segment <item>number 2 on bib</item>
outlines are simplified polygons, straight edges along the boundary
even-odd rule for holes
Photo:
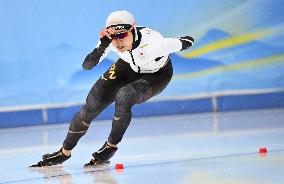
[[[110,69],[109,72],[110,76],[109,74],[109,79],[113,80],[116,79],[115,73],[114,69],[115,71],[115,64],[113,64]]]

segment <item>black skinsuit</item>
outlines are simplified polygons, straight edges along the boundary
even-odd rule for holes
[[[91,122],[95,118],[109,105],[115,101],[115,112],[112,124],[112,128],[108,140],[111,144],[118,144],[121,140],[126,130],[130,123],[132,115],[131,110],[133,105],[142,103],[163,91],[171,80],[173,72],[171,61],[168,54],[189,48],[193,44],[193,39],[189,36],[176,39],[170,38],[164,42],[164,38],[160,36],[160,34],[148,28],[143,32],[143,28],[137,28],[132,30],[132,32],[134,39],[132,51],[128,51],[120,55],[122,59],[120,59],[107,70],[104,74],[94,85],[88,95],[86,100],[86,104],[82,106],[81,110],[74,116],[69,128],[69,131],[63,145],[64,149],[71,150],[75,147],[80,138],[86,133]],[[99,63],[107,52],[111,45],[105,43],[106,36],[104,37],[98,47],[87,56],[83,64],[83,69],[90,69]],[[163,45],[169,45],[170,53],[164,51],[169,50],[168,48],[163,49]],[[155,52],[158,47],[162,52],[157,51],[157,55],[148,52],[151,51]],[[155,47],[150,47],[152,43]],[[157,48],[155,45],[157,42]]]

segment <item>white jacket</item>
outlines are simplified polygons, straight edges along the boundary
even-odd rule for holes
[[[170,53],[178,52],[189,47],[193,44],[193,39],[179,38],[165,38],[158,32],[149,28],[143,27],[137,27],[135,30],[135,37],[134,35],[135,40],[133,46],[135,47],[130,51],[126,51],[122,53],[117,50],[111,43],[104,52],[99,61],[100,63],[104,59],[109,52],[112,51],[119,55],[120,58],[130,64],[131,68],[138,73],[152,73],[156,72],[166,64]],[[183,42],[187,42],[188,47],[183,49]],[[101,43],[99,41],[98,45]]]

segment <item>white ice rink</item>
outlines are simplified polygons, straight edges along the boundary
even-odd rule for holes
[[[93,122],[89,130],[72,152],[72,157],[62,165],[35,169],[30,169],[26,167],[35,163],[41,159],[41,155],[58,150],[65,137],[69,124],[39,126],[20,128],[0,129],[0,184],[17,183],[60,183],[64,184],[71,183],[99,183],[114,184],[118,183],[129,184],[144,184],[153,183],[170,184],[174,183],[191,184],[277,184],[284,183],[284,109],[275,109],[273,110],[264,110],[215,113],[208,113],[158,117],[142,118],[134,118],[123,140],[119,145],[119,149],[109,165],[93,168],[83,169],[83,165],[91,160],[91,154],[102,146],[108,135],[111,127],[111,121],[103,121]],[[257,150],[261,147],[266,147],[268,151],[267,155],[260,155]],[[123,163],[125,168],[121,170],[115,170],[115,163]]]

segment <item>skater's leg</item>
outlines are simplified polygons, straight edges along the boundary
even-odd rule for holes
[[[131,83],[119,89],[116,95],[115,100],[115,115],[113,119],[112,126],[112,130],[109,137],[107,142],[105,142],[103,146],[96,152],[92,154],[94,158],[90,163],[86,164],[86,166],[93,165],[107,161],[114,155],[117,150],[117,144],[121,141],[122,137],[126,130],[130,122],[131,118],[131,108],[134,104],[142,102],[146,97],[152,94],[152,90],[146,80],[140,80],[133,83]]]
[[[142,103],[146,101],[163,91],[171,80],[173,71],[172,72],[172,67],[170,59],[164,68],[157,72],[152,74],[145,74],[140,77],[140,79],[127,85],[122,87],[117,93],[115,99],[115,114],[112,123],[112,129],[110,134],[108,138],[108,142],[117,145],[121,141],[124,134],[130,123],[132,115],[131,109],[133,105]]]
[[[72,120],[71,124],[70,124],[66,139],[64,141],[63,146],[64,150],[71,150],[75,147],[79,140],[87,131],[92,120],[98,116],[107,106],[113,102],[113,98],[109,98],[111,96],[105,97],[106,93],[104,93],[104,89],[99,87],[95,84],[91,91],[90,92],[87,98],[86,103],[80,110],[80,111],[76,113]]]
[[[116,64],[112,65],[109,70],[105,72],[103,76],[98,80],[89,93],[86,100],[86,103],[81,109],[74,117],[70,125],[68,133],[63,145],[64,150],[72,150],[76,145],[79,140],[87,131],[91,122],[95,118],[109,105],[114,101],[115,95],[118,89],[125,83],[124,76],[125,75],[124,68],[124,61],[119,60]]]
[[[94,159],[89,163],[85,166],[93,165],[107,161],[113,156],[118,149],[116,145],[120,142],[124,134],[130,123],[132,115],[131,109],[134,104],[141,103],[149,98],[153,95],[153,91],[149,83],[145,80],[142,79],[126,85],[118,90],[115,99],[115,114],[113,118],[111,132],[108,138],[108,140],[103,146],[103,147],[93,154]]]
[[[117,145],[121,140],[124,134],[130,123],[132,115],[131,109],[133,105],[141,103],[145,101],[150,98],[153,94],[153,90],[150,85],[146,80],[140,79],[121,88],[117,93],[115,99],[115,112],[112,123],[112,127],[111,132],[108,138],[108,142],[112,144]]]
[[[31,167],[39,167],[55,165],[62,163],[71,157],[71,151],[76,145],[79,140],[86,132],[93,118],[94,118],[105,108],[113,101],[113,96],[111,92],[107,97],[104,91],[105,88],[97,88],[101,86],[101,84],[99,80],[89,93],[85,104],[78,113],[76,113],[71,122],[67,136],[63,144],[63,148],[51,154],[47,154],[43,155],[42,161],[40,161],[36,164]]]
[[[92,165],[96,165],[98,163],[104,162],[110,159],[114,155],[117,150],[117,144],[121,141],[124,134],[130,123],[132,115],[131,109],[133,105],[145,102],[147,100],[163,91],[171,79],[172,75],[172,67],[170,61],[165,68],[160,71],[153,74],[143,74],[138,76],[136,80],[125,85],[118,90],[115,99],[115,112],[112,123],[112,129],[107,141],[103,146],[103,147],[93,154],[94,159],[88,164],[86,166]]]
[[[43,160],[34,166],[41,166],[61,164],[64,161],[71,157],[71,150],[75,147],[79,140],[86,132],[92,120],[96,117],[110,104],[114,101],[115,94],[120,87],[124,85],[128,82],[125,78],[125,70],[130,69],[123,60],[119,59],[118,62],[111,66],[96,83],[91,90],[88,95],[86,100],[86,104],[75,114],[70,124],[68,133],[66,139],[64,140],[63,147],[58,151],[51,154],[47,154],[43,156]]]

